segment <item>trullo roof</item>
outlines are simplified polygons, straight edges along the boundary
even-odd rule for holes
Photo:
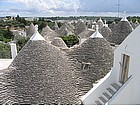
[[[114,30],[112,32],[108,37],[107,40],[112,43],[114,43],[118,45],[122,43],[127,36],[133,31],[133,29],[131,25],[128,21],[122,20],[116,25],[116,26]]]
[[[76,73],[75,66],[67,56],[65,52],[62,51],[58,48],[52,45],[47,43],[47,41],[43,40],[37,40],[31,39],[22,49],[7,70],[1,72],[0,79],[0,90],[1,88],[0,97],[0,104],[56,104],[81,104],[80,98],[81,94],[79,91],[79,82],[78,78],[80,76],[77,71]]]

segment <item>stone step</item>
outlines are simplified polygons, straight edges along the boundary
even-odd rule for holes
[[[101,103],[101,102],[97,100],[96,102],[95,100],[95,104],[98,105],[103,105],[103,103]]]
[[[114,83],[110,85],[118,91],[120,88],[120,86],[118,84]]]
[[[112,97],[115,93],[111,88],[107,88],[106,92],[107,90],[107,94],[108,92]]]
[[[105,97],[107,97],[105,98],[109,100],[111,97],[110,95],[105,92],[101,94]]]
[[[122,83],[118,82],[116,84],[121,87],[122,85]]]
[[[105,98],[101,97],[99,97],[99,101],[101,101],[104,105],[107,101]]]

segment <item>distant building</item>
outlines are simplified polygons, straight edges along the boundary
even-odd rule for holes
[[[38,22],[39,18],[31,17],[26,17],[25,20],[30,21],[32,21],[37,20]]]
[[[26,37],[26,31],[19,29],[21,30],[10,30],[13,34],[15,37],[15,39],[21,36],[24,37]]]

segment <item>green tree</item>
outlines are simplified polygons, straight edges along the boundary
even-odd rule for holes
[[[11,32],[9,28],[8,28],[4,35],[5,38],[8,39],[13,39],[14,37],[13,33]]]
[[[14,36],[12,32],[11,32],[9,28],[7,30],[1,29],[0,30],[0,41],[2,41],[6,43],[10,41],[12,41],[10,40],[14,38]]]
[[[74,35],[63,36],[62,38],[64,42],[65,42],[68,47],[71,47],[76,44],[79,43],[79,40],[77,36],[73,34]]]
[[[47,23],[46,23],[42,21],[38,23],[39,29],[39,31],[42,31],[43,28],[46,27]]]
[[[16,20],[19,21],[21,20],[20,16],[18,15],[17,14]]]
[[[0,58],[4,58],[8,59],[11,58],[11,52],[10,45],[6,44],[4,44],[0,42]]]
[[[0,34],[0,41],[4,41],[4,39],[3,34]]]
[[[29,38],[26,38],[21,36],[16,40],[17,48],[18,52],[22,49],[24,45],[28,42]]]

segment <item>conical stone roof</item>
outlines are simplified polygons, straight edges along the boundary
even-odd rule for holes
[[[52,40],[51,44],[60,48],[61,49],[68,49],[67,45],[65,43],[62,39],[63,38],[57,37],[55,37],[53,41]]]
[[[96,31],[89,37],[92,38],[103,38],[102,34],[99,32],[99,27],[100,26],[96,25]]]
[[[67,23],[64,23],[60,28],[58,31],[59,36],[63,36],[73,34],[74,33],[73,29],[68,26]]]
[[[56,33],[59,29],[57,22],[55,22],[55,24],[54,29]]]
[[[113,21],[109,26],[109,27],[111,30],[112,31],[115,29],[116,25],[115,21],[114,23]]]
[[[70,30],[67,29],[69,28],[63,28],[63,30],[59,30],[59,36],[65,36],[72,35],[74,33]],[[61,31],[61,32],[60,33],[60,31]]]
[[[93,21],[91,20],[87,22],[87,27],[91,29],[92,29]]]
[[[75,28],[71,23],[67,22],[67,24],[73,31]]]
[[[51,28],[47,25],[43,30],[41,34],[42,34],[45,39],[45,40],[50,41],[51,41],[56,37],[58,36],[56,32],[51,29],[49,29]]]
[[[109,27],[105,26],[102,28],[101,28],[100,32],[103,36],[103,37],[107,39],[107,38],[111,33],[111,29]]]
[[[68,55],[72,57],[78,61],[79,62],[79,66],[78,64],[77,69],[82,72],[82,76],[84,80],[82,80],[86,83],[84,85],[88,84],[87,85],[87,87],[92,88],[92,84],[96,81],[101,79],[103,77],[111,70],[113,62],[113,51],[109,43],[109,42],[105,41],[107,40],[103,38],[89,38],[89,39],[84,42],[84,43],[79,46],[71,48],[68,53]]]
[[[35,27],[33,23],[32,22],[27,30],[27,36],[30,37],[34,34],[36,30],[35,31]]]
[[[60,49],[52,45],[47,43],[47,41],[43,40],[29,40],[28,42],[22,49],[7,70],[3,72],[0,76],[0,87],[1,91],[0,94],[0,104],[81,104],[80,98],[81,94],[78,89],[79,83],[78,78],[80,76],[75,70],[75,66],[67,56],[65,52],[60,51]],[[83,81],[82,79],[81,77],[81,81]]]
[[[44,37],[40,35],[38,31],[38,25],[35,25],[35,30],[36,30],[34,34],[31,36],[30,40],[34,41],[39,40],[46,40],[43,38]]]
[[[99,24],[99,30],[104,26],[103,19],[102,21],[101,16],[97,23],[98,26]]]
[[[114,43],[118,45],[122,43],[127,36],[133,31],[133,29],[129,22],[127,21],[120,21],[116,26],[115,28],[112,32],[108,37],[107,40],[112,43]]]
[[[75,27],[75,34],[78,35],[84,31],[88,29],[87,28],[85,24],[85,23],[80,20],[80,22],[79,20]]]
[[[89,38],[95,31],[91,29],[86,29],[88,30],[85,30],[81,33],[78,35],[81,39],[85,38]]]

